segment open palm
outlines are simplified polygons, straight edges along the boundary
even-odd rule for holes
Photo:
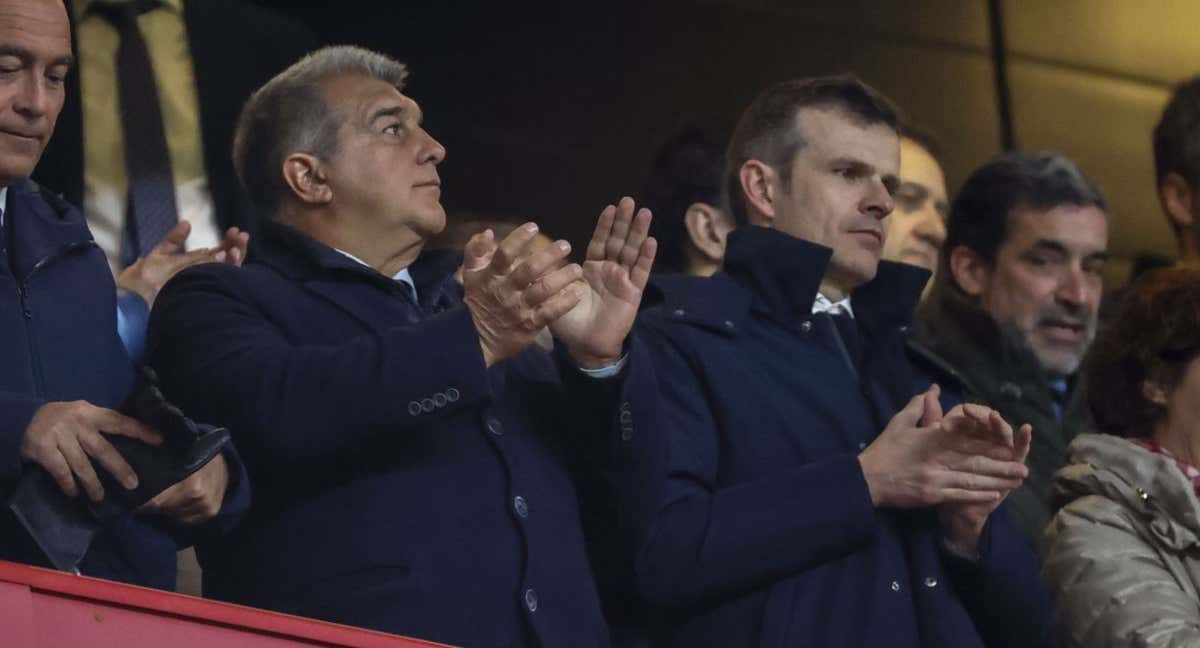
[[[551,331],[567,348],[574,360],[584,368],[594,368],[614,363],[620,358],[624,341],[634,324],[656,251],[656,241],[648,236],[651,214],[646,208],[635,211],[635,202],[626,196],[615,206],[609,205],[601,212],[583,264],[583,276],[579,281],[587,286],[577,306],[550,325]]]

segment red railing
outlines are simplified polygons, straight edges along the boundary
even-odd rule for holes
[[[142,647],[168,648],[336,646],[350,648],[431,648],[440,644],[235,605],[0,561],[0,644],[6,648],[89,647],[137,648]]]

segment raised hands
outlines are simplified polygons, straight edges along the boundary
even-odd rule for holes
[[[466,245],[462,270],[464,301],[472,316],[487,367],[518,353],[532,344],[540,330],[578,305],[585,291],[583,285],[575,283],[583,276],[583,269],[577,264],[561,265],[571,248],[566,241],[558,241],[547,249],[532,252],[527,246],[539,230],[535,224],[528,223],[516,229],[497,245],[491,230],[473,236]]]
[[[250,235],[234,227],[226,231],[220,246],[183,252],[186,240],[190,234],[191,226],[187,220],[180,220],[151,251],[123,270],[116,278],[116,283],[119,288],[139,294],[151,306],[159,291],[171,277],[185,268],[197,264],[215,262],[240,266],[245,258]]]
[[[620,358],[624,341],[634,323],[656,251],[656,241],[648,236],[651,214],[645,207],[635,213],[635,203],[630,197],[623,197],[616,206],[609,205],[601,212],[583,264],[583,284],[578,304],[563,316],[550,324],[551,333],[564,344],[576,363],[585,368],[597,368],[612,364]]]

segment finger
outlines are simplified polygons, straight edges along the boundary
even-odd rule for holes
[[[1015,447],[1014,438],[1014,431],[1010,424],[997,412],[993,410],[990,414],[989,419],[989,429],[993,438],[998,442],[1002,443],[1011,447]]]
[[[924,393],[923,408],[924,406],[921,422],[922,426],[930,426],[942,420],[943,416],[943,412],[939,398],[940,392],[940,387],[936,384],[932,384]]]
[[[520,253],[538,232],[538,226],[534,223],[526,223],[513,231],[500,242],[492,256],[490,268],[494,274],[503,276],[509,273],[514,263],[519,257]]]
[[[610,236],[617,208],[613,205],[607,205],[601,212],[599,217],[591,239],[586,250],[586,260],[604,260],[605,246]]]
[[[642,244],[639,257],[630,272],[630,281],[636,287],[639,292],[643,292],[648,282],[652,269],[657,250],[657,240],[651,237],[645,240]]]
[[[183,253],[164,256],[167,274],[172,275],[188,267],[205,263],[225,261],[226,253],[223,249],[204,248]]]
[[[571,264],[542,276],[521,293],[521,301],[526,307],[537,307],[582,277],[582,268],[577,264]]]
[[[154,246],[149,254],[159,254],[163,255],[172,254],[183,249],[185,243],[190,233],[191,225],[187,220],[180,220],[175,226],[170,229],[158,243]]]
[[[908,404],[893,417],[891,422],[888,427],[891,427],[892,423],[898,423],[904,427],[915,427],[918,423],[924,410],[924,403],[925,393],[921,393],[913,397]]]
[[[182,488],[180,483],[176,483],[155,496],[143,505],[139,510],[158,512],[163,512],[169,509],[172,501],[178,499]]]
[[[1018,488],[1023,480],[982,475],[969,472],[954,472],[950,473],[945,482],[945,487],[965,490],[1006,492]]]
[[[76,437],[68,435],[60,439],[59,449],[69,465],[71,470],[89,498],[96,503],[104,499],[104,489],[91,463]]]
[[[631,228],[634,215],[635,204],[631,197],[625,196],[618,202],[611,230],[608,238],[605,242],[604,259],[620,262],[620,256]]]
[[[624,246],[620,254],[619,262],[627,268],[633,267],[639,257],[642,244],[648,238],[651,219],[651,211],[643,207],[636,214],[626,237]]]
[[[110,434],[117,434],[140,440],[153,446],[161,445],[162,441],[161,435],[141,422],[109,409],[96,408],[93,423],[97,429]]]
[[[993,410],[981,405],[970,403],[965,403],[961,405],[962,411],[965,415],[980,423],[987,424],[990,414]]]
[[[956,434],[951,433],[949,442],[945,444],[947,448],[966,456],[982,456],[1001,461],[1016,461],[1013,449],[986,439],[976,438],[968,435]]]
[[[1032,435],[1032,426],[1027,423],[1021,426],[1016,434],[1014,443],[1015,447],[1014,459],[1024,463],[1028,456],[1031,447]]]
[[[578,282],[568,286],[542,303],[536,310],[534,320],[537,330],[557,320],[576,306],[580,301],[586,288]]]
[[[84,451],[98,462],[105,470],[127,489],[131,490],[137,487],[138,481],[136,473],[117,450],[100,434],[81,435],[78,440]]]
[[[564,240],[559,240],[552,245],[527,256],[518,262],[516,267],[509,277],[510,284],[519,290],[524,289],[558,265],[569,253],[571,249],[570,244]]]
[[[487,266],[490,261],[495,249],[494,233],[491,229],[487,229],[482,232],[476,234],[471,237],[464,249],[463,269],[467,272],[477,271]]]
[[[47,471],[66,495],[73,498],[79,493],[72,470],[59,449],[55,447],[44,455],[37,458],[37,463]]]
[[[1023,463],[1009,460],[999,460],[981,455],[966,455],[955,458],[948,462],[950,468],[957,472],[997,478],[1007,480],[1023,480],[1028,474],[1028,469]]]

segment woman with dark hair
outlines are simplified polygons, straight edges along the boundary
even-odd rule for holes
[[[1055,496],[1061,508],[1047,529],[1048,550],[1042,572],[1056,595],[1064,646],[1106,647],[1200,646],[1200,421],[1200,269],[1178,268],[1155,272],[1138,283],[1125,298],[1116,317],[1095,342],[1084,368],[1088,400],[1097,434],[1082,434],[1070,445],[1070,464],[1056,475]]]

